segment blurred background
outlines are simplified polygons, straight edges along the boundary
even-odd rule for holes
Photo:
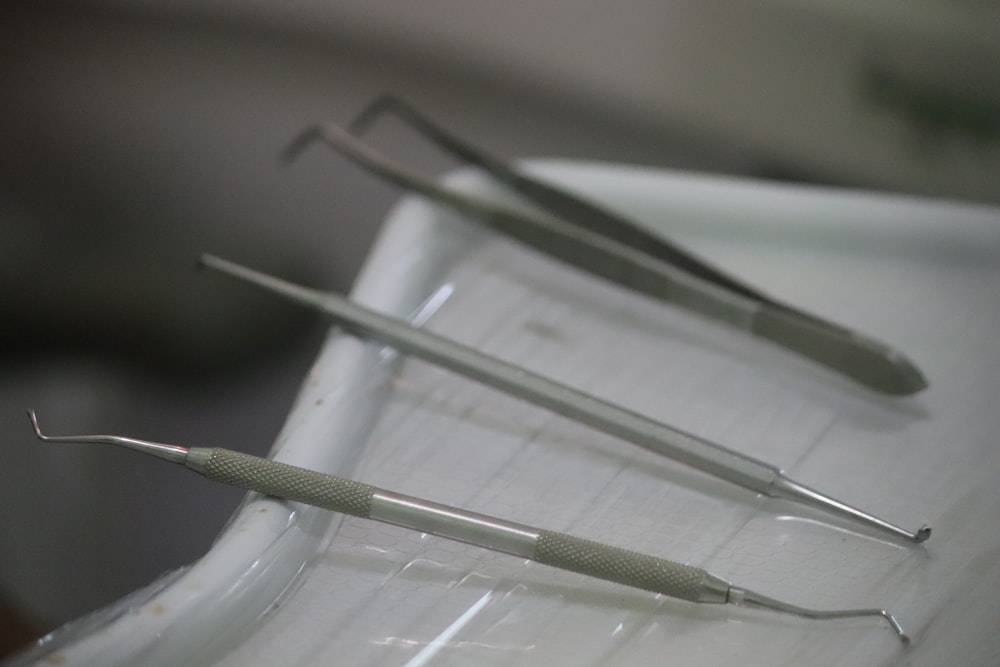
[[[243,495],[176,468],[122,451],[37,444],[23,411],[34,407],[48,431],[121,433],[147,439],[267,452],[324,335],[320,323],[249,289],[194,270],[194,259],[205,250],[311,285],[348,290],[386,213],[400,195],[319,146],[288,167],[279,166],[276,156],[299,131],[320,120],[346,123],[381,91],[403,96],[456,133],[507,157],[546,156],[608,161],[997,204],[1000,195],[1000,5],[979,1],[640,1],[510,0],[505,2],[326,0],[131,1],[3,4],[0,15],[0,388],[0,654],[128,593],[204,554]],[[385,121],[369,136],[375,145],[421,170],[436,173],[454,166],[397,123]]]

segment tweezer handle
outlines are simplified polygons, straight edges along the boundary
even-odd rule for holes
[[[541,249],[548,255],[619,285],[662,301],[669,302],[748,332],[759,305],[755,299],[699,278],[626,244],[616,237],[608,237],[548,214],[525,213],[441,187],[436,182],[390,161],[338,126],[328,123],[304,135],[293,145],[292,152],[316,133],[344,156],[389,182],[440,203],[532,248]]]
[[[403,114],[451,151],[490,172],[512,188],[549,212],[544,214],[524,213],[451,191],[387,159],[335,125],[327,124],[307,130],[288,148],[287,155],[293,155],[314,138],[322,139],[343,155],[382,178],[445,205],[497,231],[568,264],[655,299],[674,304],[777,343],[875,389],[894,395],[907,395],[926,387],[926,382],[916,365],[884,344],[778,302],[711,267],[669,243],[596,206],[517,173],[493,159],[460,142],[402,105]],[[378,103],[367,114],[378,113]],[[382,103],[399,106],[397,100]]]
[[[348,129],[352,134],[360,134],[382,113],[394,113],[407,122],[446,152],[486,172],[494,179],[554,216],[570,221],[581,228],[648,254],[693,275],[756,301],[774,303],[763,293],[715,268],[661,236],[652,233],[595,203],[562,190],[558,187],[522,173],[503,160],[460,138],[433,121],[404,100],[393,95],[383,94],[377,98],[357,116]]]
[[[381,489],[374,486],[226,449],[191,448],[185,466],[214,481],[354,516],[388,523],[522,557],[547,565],[616,583],[694,602],[725,603],[730,584],[702,569],[558,532],[543,530]]]

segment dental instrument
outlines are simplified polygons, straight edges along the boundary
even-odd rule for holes
[[[293,302],[319,311],[352,334],[374,339],[412,355],[634,444],[681,462],[706,473],[764,495],[800,502],[911,542],[921,543],[930,537],[931,529],[926,524],[913,533],[786,477],[779,468],[672,427],[506,362],[491,357],[447,338],[413,327],[407,322],[372,311],[340,295],[300,286],[205,253],[199,260],[202,266],[250,283]]]
[[[626,218],[552,185],[524,174],[442,129],[400,99],[385,95],[366,108],[347,130],[329,122],[306,129],[284,150],[284,161],[290,161],[314,141],[320,141],[380,178],[432,200],[554,258],[626,288],[725,323],[813,360],[870,388],[892,395],[910,395],[928,386],[918,367],[900,352],[875,339],[780,302],[713,267],[667,240],[641,229]],[[539,213],[523,212],[448,189],[386,158],[353,136],[383,112],[394,112],[441,148],[478,168],[543,210]]]
[[[427,533],[527,559],[564,570],[692,602],[727,604],[770,610],[815,619],[876,616],[885,619],[904,644],[910,639],[894,616],[886,609],[815,610],[792,605],[735,585],[700,568],[562,533],[537,528],[383,489],[371,485],[221,448],[191,448],[111,435],[48,436],[42,432],[35,412],[27,411],[36,437],[43,442],[111,444],[139,451],[188,468],[213,481],[365,519],[369,519]]]

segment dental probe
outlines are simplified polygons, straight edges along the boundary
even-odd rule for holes
[[[358,517],[395,525],[527,559],[561,569],[692,602],[725,604],[766,609],[814,619],[877,616],[884,618],[905,644],[910,640],[894,616],[885,609],[815,610],[795,606],[732,584],[700,568],[558,532],[549,531],[378,488],[374,486],[222,448],[191,448],[110,435],[44,436],[34,411],[27,411],[37,439],[47,442],[98,443],[125,447],[181,464],[213,481]]]
[[[318,310],[352,333],[380,341],[401,351],[450,370],[649,450],[682,462],[706,473],[762,494],[807,504],[913,542],[924,542],[932,530],[926,526],[911,532],[787,478],[779,468],[653,420],[522,368],[491,357],[454,341],[413,327],[407,322],[377,313],[336,294],[299,286],[208,254],[200,259],[203,266],[249,282],[297,303]]]

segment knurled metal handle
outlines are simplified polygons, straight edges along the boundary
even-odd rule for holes
[[[362,483],[225,449],[215,448],[208,450],[208,459],[193,467],[207,477],[213,480],[275,496],[316,506],[329,510],[364,518],[370,516],[372,499],[377,487]]]
[[[540,563],[641,589],[691,601],[701,601],[704,596],[704,583],[709,575],[705,570],[649,555],[557,532],[541,531],[537,543],[534,560]]]

